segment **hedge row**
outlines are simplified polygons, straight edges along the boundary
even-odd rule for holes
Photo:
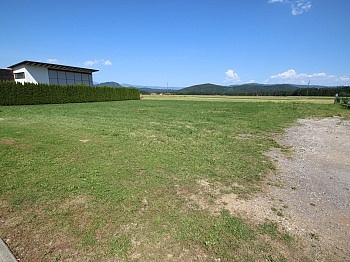
[[[67,85],[63,86],[59,85],[26,83],[23,84],[9,81],[0,81],[0,105],[24,105],[47,104],[77,103],[88,102],[120,101],[123,100],[140,100],[140,94],[139,89],[133,88],[116,88],[100,86],[98,87],[82,85]]]

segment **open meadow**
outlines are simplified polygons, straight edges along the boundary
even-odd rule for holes
[[[163,95],[144,95],[144,98],[148,100],[171,100],[194,101],[209,101],[232,102],[268,102],[281,103],[285,102],[292,103],[304,103],[327,104],[332,104],[334,101],[334,97],[324,97],[304,96],[300,97],[290,96],[230,96],[208,95],[167,95],[161,94]]]
[[[231,214],[218,199],[227,194],[235,194],[238,199],[247,199],[263,191],[275,164],[266,154],[272,147],[281,147],[274,139],[275,135],[294,124],[299,118],[340,116],[350,119],[350,111],[332,103],[334,98],[296,97],[231,97],[209,96],[164,96],[156,95],[135,101],[0,107],[0,236],[9,246],[16,257],[23,261],[290,261],[303,258],[303,245],[296,237],[280,228],[272,220],[259,221]]]

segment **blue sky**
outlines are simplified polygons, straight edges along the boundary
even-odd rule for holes
[[[251,82],[272,84],[279,83],[289,83],[332,86],[350,85],[350,0],[170,0],[83,0],[15,0],[1,3],[0,30],[0,68],[4,68],[24,60],[30,60],[99,69],[94,75],[94,82],[114,81],[121,83],[150,86],[184,87],[204,83],[227,85],[242,84]]]

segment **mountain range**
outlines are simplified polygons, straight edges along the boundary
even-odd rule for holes
[[[146,93],[172,93],[176,94],[209,95],[236,95],[267,94],[276,95],[297,90],[298,89],[310,88],[315,89],[326,88],[325,86],[313,85],[304,85],[282,84],[263,84],[251,83],[247,84],[226,86],[211,84],[210,83],[195,85],[183,88],[175,87],[144,86],[139,85],[125,84],[120,84],[116,82],[106,82],[104,83],[96,84],[96,86],[124,87],[131,87],[138,88],[141,92]]]
[[[151,86],[145,86],[141,85],[125,84],[127,83],[120,84],[116,82],[105,82],[103,83],[94,83],[95,86],[100,86],[119,87],[123,87],[138,88],[141,92],[148,93],[175,93],[182,88],[180,87],[171,87]]]

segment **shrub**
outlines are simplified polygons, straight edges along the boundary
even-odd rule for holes
[[[339,96],[340,96],[341,104],[347,104],[349,103],[349,99],[350,95],[349,93],[341,92]]]
[[[118,101],[125,100],[140,100],[140,93],[138,89],[134,88],[113,88],[104,86],[100,87],[81,85],[64,85],[66,86],[44,84],[24,83],[25,84],[7,81],[0,81],[0,105],[24,105],[47,104],[75,103],[90,102]]]

